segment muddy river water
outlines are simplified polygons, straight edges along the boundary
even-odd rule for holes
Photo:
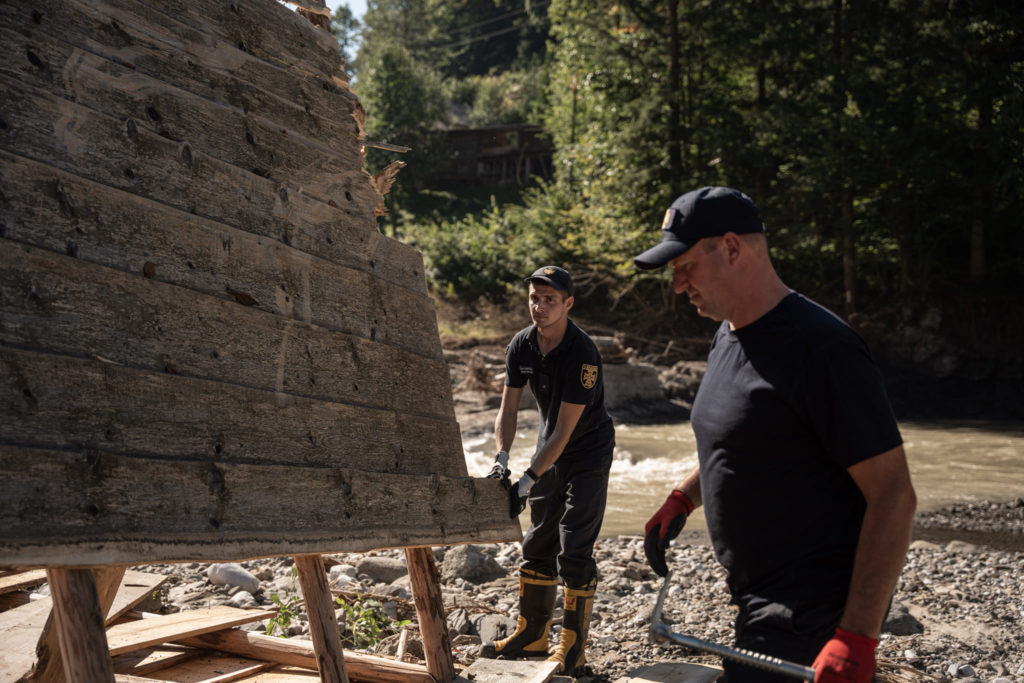
[[[1024,423],[1008,422],[902,422],[900,426],[917,495],[919,511],[930,511],[956,502],[1004,501],[1024,496]],[[616,426],[616,449],[609,489],[609,498],[602,535],[640,534],[648,518],[660,506],[668,492],[696,463],[696,444],[689,422],[666,425]],[[471,476],[484,476],[489,469],[493,458],[493,439],[481,439],[464,445]],[[520,433],[512,453],[510,467],[516,475],[528,466],[535,434]],[[700,509],[687,523],[687,529],[706,528]]]

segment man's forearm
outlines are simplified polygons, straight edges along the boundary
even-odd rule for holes
[[[910,540],[915,506],[913,490],[902,492],[882,505],[877,504],[868,507],[864,517],[856,555],[850,589],[845,610],[839,626],[851,632],[877,639],[897,581],[904,565]]]

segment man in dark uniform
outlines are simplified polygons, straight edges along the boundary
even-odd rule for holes
[[[674,292],[685,293],[701,315],[722,321],[709,352],[707,370],[694,401],[690,419],[698,445],[698,467],[676,486],[645,528],[645,550],[652,568],[661,575],[667,574],[665,551],[696,506],[703,504],[713,547],[726,572],[733,603],[740,607],[735,625],[737,646],[814,667],[816,683],[846,681],[869,683],[875,668],[875,652],[884,616],[905,558],[916,501],[901,440],[880,375],[863,340],[839,317],[786,287],[773,269],[758,209],[747,195],[726,187],[706,187],[679,196],[666,213],[660,243],[633,259],[638,268],[672,267]],[[785,681],[785,677],[727,661],[723,663],[729,683]]]
[[[541,422],[536,450],[525,473],[514,484],[509,480],[511,517],[518,517],[529,500],[532,521],[523,539],[519,589],[520,611],[515,632],[510,637],[483,645],[481,655],[500,658],[548,657],[547,642],[559,577],[564,587],[564,613],[560,644],[549,659],[560,663],[559,671],[570,675],[585,664],[585,645],[597,579],[593,550],[603,519],[614,446],[614,425],[604,406],[603,374],[600,355],[593,341],[567,317],[574,303],[572,278],[564,268],[545,265],[526,279],[529,283],[529,309],[533,324],[516,334],[506,350],[506,376],[501,406],[494,426],[498,454],[493,472],[508,477],[508,454],[516,433],[518,408],[524,387],[529,384],[539,407]]]

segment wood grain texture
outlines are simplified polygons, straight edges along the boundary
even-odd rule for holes
[[[54,609],[54,621],[59,637],[61,657],[66,677],[68,681],[113,682],[114,678],[110,657],[107,651],[107,638],[104,630],[103,615],[92,572],[87,569],[55,567],[47,569]]]
[[[196,635],[224,629],[269,618],[276,613],[272,610],[247,610],[222,605],[214,607],[192,610],[160,616],[156,618],[125,622],[113,625],[105,632],[110,655],[117,655],[154,645],[182,640]]]
[[[249,307],[399,348],[418,355],[440,359],[442,355],[433,304],[426,296],[405,286],[377,278],[372,272],[340,265],[276,241],[143,198],[0,150],[0,182],[6,193],[0,208],[3,237],[17,242],[207,294],[235,303],[245,294]]]
[[[296,555],[294,559],[303,597],[314,651],[321,680],[327,683],[348,683],[349,679],[345,668],[344,655],[335,613],[333,597],[327,583],[325,565],[321,554]]]
[[[411,587],[418,617],[419,627],[423,643],[424,655],[428,670],[437,681],[452,681],[456,675],[440,583],[440,578],[430,548],[408,548],[405,552]]]
[[[251,465],[129,457],[92,450],[80,452],[31,450],[0,445],[0,497],[10,502],[0,509],[0,564],[95,564],[99,562],[220,560],[320,552],[359,552],[377,548],[521,540],[521,531],[507,519],[507,495],[497,480],[389,474],[328,467]],[[273,500],[288,501],[287,505],[267,505]]]
[[[442,420],[454,420],[449,374],[443,359],[428,358],[354,335],[339,333],[168,284],[90,264],[71,257],[0,241],[0,312],[5,315],[4,336],[6,343],[80,357],[99,357],[121,365],[274,392],[393,411]],[[450,456],[462,460],[458,441],[450,444]]]
[[[0,116],[7,126],[0,130],[0,146],[13,156],[39,161],[98,183],[143,196],[181,210],[275,240],[337,264],[357,269],[425,294],[426,287],[421,254],[413,248],[382,235],[363,204],[353,201],[333,206],[292,187],[222,161],[193,148],[189,142],[171,140],[139,126],[132,118],[120,119],[100,113],[0,74],[0,85],[11,94],[0,99]]]

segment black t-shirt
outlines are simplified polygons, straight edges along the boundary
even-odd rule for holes
[[[593,341],[570,320],[565,334],[560,343],[545,356],[541,354],[536,338],[536,328],[532,324],[515,335],[506,349],[506,385],[515,388],[524,387],[528,383],[538,403],[541,419],[538,441],[538,449],[549,439],[557,423],[561,402],[585,405],[584,411],[560,457],[571,457],[595,451],[604,452],[614,446],[614,429],[612,421],[604,406],[603,372],[600,355]]]
[[[806,597],[840,602],[846,599],[865,503],[846,468],[902,444],[901,438],[879,373],[863,340],[836,315],[798,294],[790,294],[761,319],[732,332],[727,321],[720,326],[709,353],[708,366],[692,407],[691,421],[698,443],[702,499],[715,551],[728,573],[728,584],[735,597],[743,595],[782,600]]]

